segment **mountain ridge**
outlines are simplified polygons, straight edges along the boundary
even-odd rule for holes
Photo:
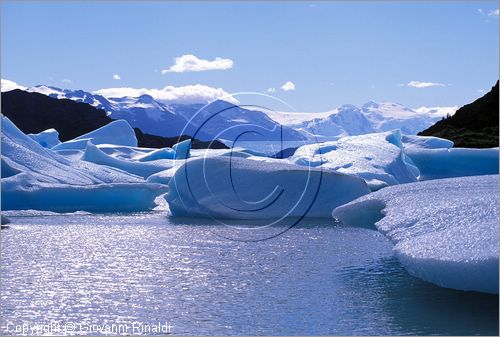
[[[427,129],[420,132],[418,135],[425,136],[433,136],[447,139],[453,141],[455,147],[484,148],[495,147],[499,147],[499,81],[497,81],[490,91],[481,97],[457,110],[455,114],[439,121]]]
[[[116,119],[109,117],[105,110],[96,108],[90,104],[69,99],[58,99],[41,93],[31,92],[15,89],[1,93],[1,108],[2,114],[9,118],[23,133],[38,133],[53,128],[57,130],[61,141],[70,140],[108,124]],[[157,148],[170,147],[178,142],[192,137],[185,135],[174,137],[164,137],[145,133],[138,128],[134,128],[139,147],[152,147]],[[192,148],[207,148],[210,143],[193,138]],[[210,148],[228,148],[224,144],[218,141],[214,141]]]

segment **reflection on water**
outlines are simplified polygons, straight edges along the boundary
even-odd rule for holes
[[[17,324],[38,322],[127,323],[138,321],[151,324],[168,321],[172,324],[172,334],[255,334],[259,335],[392,334],[498,334],[498,296],[461,292],[439,288],[409,276],[393,256],[390,243],[376,231],[342,227],[332,223],[316,223],[300,224],[274,239],[251,243],[224,239],[233,229],[228,226],[211,224],[209,220],[177,220],[174,224],[162,215],[148,213],[144,214],[107,216],[83,215],[12,217],[12,228],[2,231],[1,294],[2,332],[8,322]]]
[[[498,296],[473,292],[464,292],[441,288],[413,277],[406,272],[395,257],[381,258],[371,268],[348,268],[342,278],[346,285],[363,293],[368,297],[378,293],[380,301],[380,310],[391,319],[387,320],[388,331],[397,331],[401,334],[423,334],[427,335],[438,334],[461,335],[487,334],[498,335]]]

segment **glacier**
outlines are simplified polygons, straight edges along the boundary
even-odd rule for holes
[[[166,196],[172,216],[209,217],[217,219],[282,219],[286,217],[331,217],[331,212],[335,207],[370,192],[363,179],[335,172],[290,164],[280,160],[262,161],[236,157],[219,156],[215,157],[189,159],[179,168],[169,182],[169,191]]]
[[[60,212],[86,211],[97,212],[123,212],[149,210],[155,207],[154,199],[166,190],[164,185],[148,183],[138,176],[111,167],[97,165],[84,161],[72,161],[42,146],[37,142],[23,133],[6,117],[2,117],[2,133],[1,137],[2,149],[2,179],[1,183],[2,210],[33,209]]]
[[[464,177],[435,180],[391,186],[367,195],[335,209],[331,215],[346,225],[369,227],[374,225],[394,243],[394,252],[409,273],[424,280],[443,287],[461,290],[484,292],[498,294],[499,252],[498,240],[499,234],[499,208],[498,175]]]

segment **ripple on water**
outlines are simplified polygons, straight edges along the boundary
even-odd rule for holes
[[[379,233],[368,229],[346,228],[331,224],[302,224],[274,239],[251,243],[222,239],[232,228],[203,221],[181,220],[173,223],[157,212],[127,215],[92,215],[84,214],[12,217],[11,229],[2,231],[2,308],[2,328],[10,321],[16,324],[53,321],[63,323],[69,321],[91,324],[143,322],[152,323],[171,321],[173,334],[284,334],[288,335],[303,334],[372,334],[498,334],[498,296],[462,292],[439,288],[409,276],[393,256],[390,243]]]

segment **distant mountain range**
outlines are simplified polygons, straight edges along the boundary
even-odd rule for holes
[[[498,80],[493,88],[486,94],[482,97],[469,104],[465,105],[456,111],[454,115],[439,121],[434,125],[419,133],[419,135],[428,136],[434,136],[451,140],[453,141],[455,147],[465,147],[482,148],[499,147],[499,84]]]
[[[448,115],[453,115],[457,107],[422,108],[414,110],[397,103],[387,102],[376,103],[372,101],[363,105],[359,108],[353,105],[347,104],[340,107],[329,112],[320,113],[316,118],[311,118],[311,113],[273,113],[270,117],[275,119],[290,127],[303,132],[307,134],[325,138],[352,135],[356,135],[400,129],[404,134],[415,134],[425,129],[444,117]]]
[[[80,90],[71,90],[48,86],[40,85],[34,87],[22,88],[25,92],[36,93],[61,100],[66,99],[86,104],[105,111],[104,115],[112,119],[125,119],[135,128],[147,135],[172,138],[183,135],[205,141],[214,139],[233,140],[244,133],[244,140],[280,140],[295,141],[315,138],[322,139],[336,138],[340,136],[355,135],[399,129],[405,134],[415,134],[427,128],[447,115],[451,115],[456,111],[457,107],[410,109],[400,104],[388,102],[369,102],[359,107],[352,105],[343,105],[331,111],[320,113],[275,112],[269,110],[261,111],[242,108],[235,104],[220,100],[207,104],[174,104],[160,101],[147,94],[137,97],[109,97]]]
[[[1,93],[1,108],[2,114],[10,119],[23,133],[37,133],[52,128],[56,129],[59,133],[59,139],[63,142],[77,137],[110,123],[113,119],[103,110],[82,102],[77,102],[70,99],[59,99],[50,97],[43,94],[16,89]],[[134,128],[139,147],[161,148],[170,146],[191,137],[187,135],[172,137],[166,137],[144,133],[138,128]],[[209,143],[193,138],[192,148],[227,148],[223,143],[216,141]]]
[[[260,131],[269,130],[266,136],[266,140],[279,140],[282,134],[284,139],[291,140],[301,140],[305,139],[303,134],[291,128],[279,124],[260,111],[244,109],[235,104],[220,100],[213,102],[209,105],[201,104],[165,104],[148,95],[144,95],[137,97],[108,97],[79,90],[70,90],[40,85],[26,88],[25,91],[40,93],[53,98],[68,99],[89,104],[97,108],[105,110],[110,118],[117,119],[125,119],[133,126],[149,134],[168,137],[175,137],[182,134],[194,137],[198,139],[208,141],[214,139],[232,139],[249,130],[248,125],[256,125]],[[262,140],[262,135],[249,132],[245,135],[245,140]]]

